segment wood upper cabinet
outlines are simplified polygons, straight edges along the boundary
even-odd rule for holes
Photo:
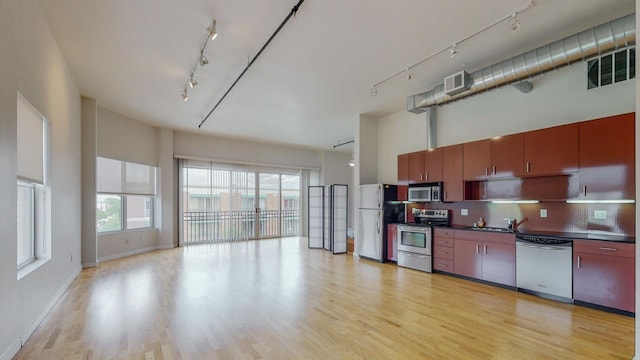
[[[417,183],[421,183],[425,182],[424,178],[425,156],[425,151],[419,151],[408,154],[409,164],[409,184]]]
[[[442,170],[443,190],[442,199],[445,201],[463,201],[464,192],[463,169],[463,144],[442,147]]]
[[[574,240],[573,247],[573,296],[575,300],[581,301],[631,312],[635,312],[635,243],[619,243],[603,241],[583,240]]]
[[[532,131],[524,133],[524,176],[539,176],[558,175],[574,173],[578,172],[579,160],[579,124],[572,124]]]
[[[397,158],[397,185],[409,185],[409,154],[400,154]]]
[[[463,174],[464,180],[483,180],[492,178],[513,177],[517,177],[522,176],[524,172],[523,165],[524,160],[523,149],[523,134],[515,134],[495,138],[476,141],[463,144]]]
[[[515,274],[516,270],[515,261],[515,236],[512,234],[504,234],[488,232],[484,232],[460,230],[454,230],[454,273],[461,275],[510,286],[515,286]]]
[[[435,182],[442,181],[443,173],[443,157],[441,148],[436,148],[425,151],[424,182]]]
[[[489,168],[491,165],[491,143],[489,139],[482,140],[465,143],[463,145],[463,176],[464,180],[478,180],[487,179],[489,176]]]
[[[491,167],[489,170],[491,177],[521,177],[524,173],[524,135],[521,133],[493,138],[490,140],[491,144]]]
[[[579,172],[580,192],[579,199],[604,199],[608,200],[627,199],[635,199],[635,113],[630,113],[579,123]]]

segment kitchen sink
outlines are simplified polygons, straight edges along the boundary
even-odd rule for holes
[[[510,233],[514,233],[514,231],[507,228],[491,227],[469,227],[470,230],[479,231],[499,232]]]

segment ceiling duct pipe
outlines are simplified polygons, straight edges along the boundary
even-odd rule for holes
[[[439,85],[431,90],[407,97],[407,111],[418,114],[424,112],[432,106],[443,104],[470,96],[477,93],[510,84],[521,82],[548,71],[557,69],[602,53],[608,52],[635,44],[636,32],[635,13],[600,25],[502,61],[479,70],[471,74],[471,85],[469,90],[452,96],[447,95],[444,90],[444,84]]]
[[[433,149],[437,147],[436,140],[436,117],[435,106],[434,106],[424,109],[426,114],[427,128],[427,149]]]

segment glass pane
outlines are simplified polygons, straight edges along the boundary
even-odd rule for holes
[[[120,195],[98,194],[97,197],[96,220],[97,232],[117,231],[122,230],[122,204]]]
[[[281,215],[282,219],[281,236],[299,235],[300,213],[300,175],[281,175],[281,190],[282,194],[281,207],[282,205]]]
[[[403,245],[421,248],[426,248],[426,234],[423,232],[415,232],[403,231],[401,237],[401,244]]]
[[[278,226],[279,222],[280,200],[280,174],[264,173],[260,173],[259,176],[260,197],[259,201],[260,215],[260,225],[259,236],[262,237],[279,236],[279,231]]]
[[[152,196],[145,196],[129,195],[126,197],[127,217],[127,229],[147,228],[152,226]]]
[[[613,55],[610,54],[601,58],[601,86],[610,85],[613,81]]]
[[[635,48],[633,48],[629,50],[629,79],[635,78],[636,57],[635,54]]]
[[[615,82],[618,82],[627,80],[627,50],[625,50],[615,53]]]
[[[27,264],[35,258],[35,248],[34,243],[35,239],[34,207],[34,186],[30,185],[18,183],[17,190],[17,262],[18,268]]]
[[[587,84],[589,89],[597,88],[599,85],[599,61],[600,60],[596,59],[594,60],[590,60],[588,63],[588,72],[587,76],[588,82]]]

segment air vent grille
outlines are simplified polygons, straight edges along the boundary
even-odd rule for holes
[[[631,47],[625,49],[603,55],[587,61],[587,89],[594,89],[635,78],[635,47]]]
[[[471,78],[468,73],[464,71],[459,72],[449,76],[444,79],[444,89],[445,93],[452,96],[464,91],[469,90],[472,84],[471,82]]]

